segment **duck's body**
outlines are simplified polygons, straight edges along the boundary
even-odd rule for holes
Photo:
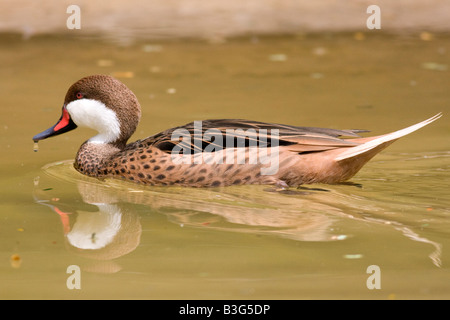
[[[37,141],[74,129],[78,125],[96,129],[99,134],[85,142],[78,151],[74,165],[80,173],[99,178],[115,177],[150,185],[176,185],[202,187],[211,187],[245,184],[274,184],[285,187],[311,183],[336,183],[348,180],[370,159],[397,139],[422,127],[439,118],[440,114],[408,128],[378,137],[358,138],[359,130],[341,130],[291,126],[235,119],[202,121],[171,129],[131,144],[125,144],[135,130],[140,118],[140,106],[134,94],[118,80],[108,76],[97,75],[81,79],[69,88],[65,100],[62,117],[55,126],[33,137]],[[352,136],[356,138],[342,140],[341,136]]]
[[[330,129],[327,143],[333,146],[327,145],[322,141],[320,146],[314,145],[308,145],[300,146],[286,139],[300,138],[312,142],[318,138],[313,136],[315,128],[299,128],[291,127],[287,128],[280,125],[233,119],[228,120],[211,120],[203,121],[203,133],[212,128],[219,130],[223,136],[227,137],[227,131],[252,127],[257,132],[263,127],[277,128],[279,132],[277,141],[278,147],[278,157],[281,161],[273,174],[267,175],[261,173],[261,168],[268,167],[270,163],[250,163],[249,148],[245,147],[244,155],[245,159],[244,163],[237,163],[236,156],[231,162],[227,162],[226,153],[218,154],[223,148],[215,153],[221,160],[208,161],[205,149],[207,145],[211,145],[209,141],[202,140],[206,145],[197,153],[193,145],[189,146],[188,153],[185,163],[173,162],[172,151],[176,141],[171,140],[173,132],[183,129],[193,133],[194,129],[193,123],[184,126],[171,129],[151,137],[128,144],[124,149],[87,142],[82,145],[76,157],[75,168],[85,174],[97,177],[119,176],[129,180],[152,185],[178,185],[204,187],[209,186],[223,186],[241,184],[273,184],[293,186],[305,183],[322,182],[334,183],[342,180],[342,173],[328,171],[324,167],[325,162],[317,161],[317,149],[324,150],[338,146],[353,146],[357,144],[333,137],[338,131]],[[322,151],[321,158],[328,157],[333,153]],[[228,148],[234,155],[238,152],[236,148],[232,149]],[[354,134],[351,131],[338,133]],[[302,158],[298,155],[303,152]]]

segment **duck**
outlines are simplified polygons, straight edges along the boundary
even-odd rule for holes
[[[304,184],[322,183],[329,184],[343,183],[351,178],[373,157],[398,139],[419,129],[440,118],[442,113],[401,130],[379,136],[363,137],[359,134],[368,131],[359,129],[345,130],[287,125],[240,119],[216,119],[191,122],[130,143],[127,142],[136,130],[141,117],[141,108],[136,95],[123,83],[110,75],[90,75],[79,80],[70,86],[65,96],[61,116],[55,125],[33,137],[35,143],[42,140],[68,132],[78,127],[86,127],[96,130],[97,134],[83,143],[75,156],[74,167],[81,174],[100,179],[118,178],[144,185],[200,187],[219,187],[251,184],[274,185],[280,188],[298,187]]]

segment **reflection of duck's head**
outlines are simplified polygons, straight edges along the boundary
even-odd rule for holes
[[[68,249],[83,257],[90,258],[97,260],[109,260],[117,258],[134,251],[139,244],[142,230],[138,215],[134,213],[122,208],[117,204],[97,204],[99,211],[95,212],[79,211],[74,215],[70,215],[71,223],[71,227],[66,228],[66,237]]]
[[[130,210],[126,204],[118,203],[115,194],[104,186],[88,181],[79,180],[77,184],[83,203],[97,207],[97,211],[73,210],[76,214],[65,217],[61,216],[65,231],[68,247],[79,255],[99,260],[109,260],[119,257],[135,250],[139,244],[142,231],[139,215],[132,210]],[[62,211],[57,213],[63,215]]]
[[[122,227],[122,213],[117,205],[109,204],[96,204],[100,211],[96,212],[78,212],[76,220],[71,229],[66,235],[67,239],[71,245],[77,248],[82,249],[98,250],[103,248],[112,243]]]
[[[112,260],[134,251],[140,243],[142,228],[140,218],[134,207],[118,200],[116,193],[106,186],[91,178],[76,174],[76,185],[83,201],[78,200],[75,192],[69,197],[59,193],[50,195],[51,191],[45,193],[36,188],[33,193],[35,201],[50,208],[59,215],[63,228],[66,248],[75,255],[96,261],[83,269],[94,272],[107,273],[116,272],[122,268]],[[57,177],[74,181],[71,176],[67,174],[67,167],[63,161],[57,165],[49,165],[44,168],[51,175],[56,174]],[[39,183],[39,178],[34,180],[35,188]],[[65,176],[58,176],[63,171]],[[59,169],[64,169],[60,173]]]

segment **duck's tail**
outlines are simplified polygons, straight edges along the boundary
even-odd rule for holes
[[[349,148],[345,150],[334,158],[337,161],[341,161],[347,159],[352,158],[356,156],[368,153],[372,156],[386,147],[391,143],[398,139],[419,129],[429,124],[438,119],[442,116],[442,113],[439,113],[434,116],[426,120],[406,128],[387,134],[375,137],[360,139],[363,143],[357,146]]]

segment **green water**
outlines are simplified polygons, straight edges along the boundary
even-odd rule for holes
[[[0,278],[0,299],[41,298],[252,299],[355,298],[371,299],[450,298],[450,208],[449,183],[450,173],[449,106],[450,37],[438,34],[432,41],[423,41],[417,36],[366,35],[364,39],[349,33],[274,38],[254,37],[237,39],[218,44],[195,41],[136,42],[125,47],[94,38],[38,37],[25,41],[14,35],[0,36]],[[206,189],[146,187],[111,180],[99,181],[81,176],[70,165],[80,144],[95,133],[87,129],[80,129],[39,143],[39,152],[33,152],[32,136],[58,121],[66,89],[75,81],[84,76],[97,73],[114,74],[135,92],[143,108],[142,120],[132,140],[139,139],[187,122],[211,118],[240,118],[296,125],[371,130],[374,135],[390,132],[423,120],[441,111],[445,115],[434,123],[400,140],[376,157],[353,178],[354,185],[311,185],[281,193],[272,191],[266,186],[246,186]],[[67,268],[73,265],[80,267],[80,289],[69,289]],[[378,266],[381,289],[369,289],[367,268],[372,265]]]

